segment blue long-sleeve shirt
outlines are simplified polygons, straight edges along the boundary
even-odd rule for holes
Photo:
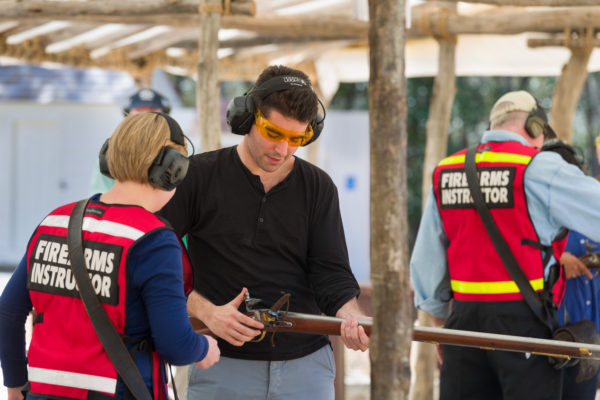
[[[174,365],[186,365],[203,359],[208,351],[208,343],[205,337],[194,332],[189,322],[186,307],[186,299],[183,292],[183,282],[181,262],[181,249],[175,233],[169,230],[160,230],[147,236],[131,250],[129,264],[129,286],[127,294],[127,335],[134,337],[152,337],[155,347],[164,360]],[[27,271],[26,258],[24,257],[10,279],[0,298],[0,362],[2,366],[5,387],[19,387],[27,381],[24,322],[32,306],[29,292],[26,288]],[[149,354],[138,352],[137,365],[147,384],[151,385]]]
[[[597,204],[600,194],[600,183],[593,178],[586,176],[577,167],[566,162],[556,152],[542,152],[533,158],[525,171],[524,184],[528,211],[541,243],[548,246],[564,227],[578,231],[595,240],[600,241],[600,208]],[[450,314],[449,302],[452,297],[446,254],[448,243],[432,189],[430,189],[410,262],[411,277],[415,293],[415,306],[439,318],[446,318]],[[513,141],[528,145],[524,138],[514,132],[494,130],[488,131],[483,135],[481,143],[492,141]]]
[[[591,273],[595,275],[592,280],[583,275],[566,280],[565,294],[559,310],[559,321],[561,325],[564,323],[564,309],[566,308],[570,322],[575,322],[584,319],[593,321],[600,331],[600,275],[597,270],[593,269]],[[590,251],[595,252],[600,251],[600,243],[589,239],[580,233],[575,231],[570,230],[565,250],[576,256],[580,256],[586,254],[586,249],[585,244],[586,240],[592,245],[597,246]]]

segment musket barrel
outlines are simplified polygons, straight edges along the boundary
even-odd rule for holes
[[[413,340],[434,343],[438,343],[480,348],[521,352],[525,352],[544,355],[593,359],[600,360],[600,345],[562,341],[546,339],[478,332],[440,328],[416,326],[413,331]]]
[[[600,345],[517,336],[442,328],[415,326],[413,330],[413,340],[437,344],[453,345],[491,350],[501,350],[568,358],[572,357],[577,358],[600,360]],[[292,312],[283,312],[279,311],[277,320],[291,323],[291,327],[281,326],[266,327],[266,331],[288,332],[314,334],[340,335],[340,326],[344,319],[335,317]],[[211,334],[204,324],[194,318],[190,318],[195,331],[204,334]],[[371,336],[372,320],[359,320],[359,324],[364,328],[367,335]]]

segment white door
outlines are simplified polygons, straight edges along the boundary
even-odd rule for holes
[[[13,173],[12,191],[10,222],[11,229],[9,242],[13,251],[24,254],[27,242],[33,231],[41,221],[44,216],[62,203],[61,193],[65,190],[66,184],[64,179],[60,175],[61,136],[61,122],[57,119],[30,119],[14,119],[12,125],[14,150],[11,165]]]

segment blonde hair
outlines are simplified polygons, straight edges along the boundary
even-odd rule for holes
[[[131,181],[139,183],[149,183],[148,174],[149,169],[163,146],[173,147],[183,155],[187,155],[187,146],[177,144],[171,141],[170,129],[166,118],[156,113],[144,112],[127,116],[118,126],[110,138],[106,158],[110,173],[113,178],[120,181]]]

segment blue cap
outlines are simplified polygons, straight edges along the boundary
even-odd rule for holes
[[[158,111],[168,114],[170,113],[171,107],[169,100],[165,97],[152,89],[146,88],[140,90],[129,98],[129,105],[124,108],[123,110],[125,114],[129,114],[131,110],[140,107],[150,107],[154,108]]]

